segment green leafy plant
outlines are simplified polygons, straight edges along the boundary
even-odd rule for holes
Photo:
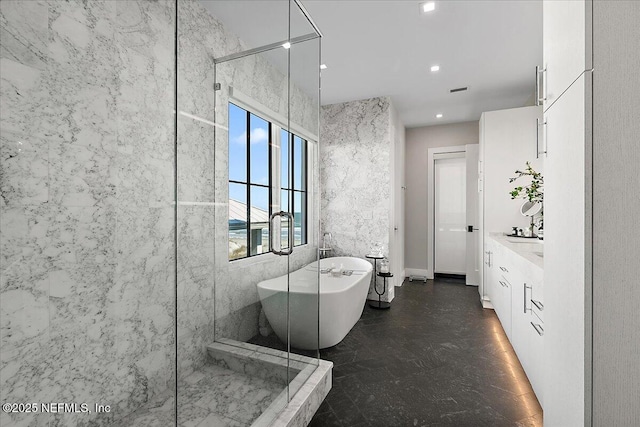
[[[544,183],[544,179],[541,173],[537,172],[531,167],[530,162],[526,161],[526,167],[525,171],[517,170],[515,172],[517,176],[510,178],[509,181],[511,183],[523,177],[531,177],[531,184],[524,186],[516,186],[510,193],[512,199],[521,198],[533,202],[543,203],[544,195],[543,189]]]

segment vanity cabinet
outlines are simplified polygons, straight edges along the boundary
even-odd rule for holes
[[[507,337],[511,340],[512,336],[511,329],[511,310],[512,312],[511,295],[512,290],[510,283],[503,276],[500,266],[503,262],[505,255],[501,246],[492,239],[487,239],[486,244],[485,259],[485,273],[487,290],[492,306],[498,317]]]
[[[485,256],[485,269],[487,281],[487,287],[494,309],[507,336],[529,380],[540,403],[544,408],[543,397],[544,371],[544,303],[543,270],[512,249],[521,245],[530,247],[539,245],[542,251],[542,244],[530,243],[506,243],[510,248],[501,243],[505,238],[496,238],[494,233],[494,237],[487,238]],[[534,256],[533,252],[529,249],[529,256]]]
[[[544,312],[543,299],[541,296],[543,292],[541,283],[534,283],[532,287],[531,309],[532,313],[529,317],[529,324],[527,330],[528,344],[529,342],[528,353],[528,358],[526,371],[531,384],[540,403],[544,406],[545,363],[544,358],[544,335],[545,331],[543,310]]]

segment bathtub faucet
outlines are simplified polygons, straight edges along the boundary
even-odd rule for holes
[[[323,235],[322,247],[320,249],[320,256],[321,258],[325,258],[327,256],[327,252],[333,251],[331,246],[332,242],[332,236],[330,232],[324,232]]]

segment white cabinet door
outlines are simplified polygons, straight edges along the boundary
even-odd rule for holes
[[[584,425],[584,347],[585,248],[585,80],[584,74],[545,114],[547,155],[545,159],[544,242],[544,319],[545,329],[544,344],[545,375],[544,394],[545,398],[544,425],[549,427]]]
[[[502,275],[499,266],[504,263],[506,252],[505,248],[499,244],[495,244],[494,250],[495,254],[492,266],[493,274],[492,276],[497,295],[497,302],[494,306],[496,313],[509,340],[512,341],[512,330],[511,285]]]
[[[527,357],[528,363],[525,369],[530,382],[541,406],[546,410],[544,400],[544,375],[545,371],[544,356],[544,323],[534,314],[530,314],[527,318],[528,322],[525,332],[528,343],[528,353]]]
[[[569,87],[571,83],[581,75],[586,68],[587,59],[585,52],[586,40],[585,36],[586,20],[586,9],[587,3],[583,0],[552,0],[543,2],[543,66],[546,70],[544,77],[544,83],[540,89],[541,95],[546,97],[543,106],[545,110]]]
[[[530,313],[528,301],[525,298],[530,294],[529,285],[517,274],[511,274],[512,300],[511,298],[512,320],[512,345],[523,367],[529,378],[531,377],[530,369],[531,361],[529,355],[529,335],[528,333]]]
[[[495,284],[493,267],[492,263],[495,258],[495,245],[494,241],[490,239],[485,239],[484,264],[483,266],[484,270],[484,282],[486,287],[485,292],[495,310],[495,306],[499,295],[498,291],[499,291]]]

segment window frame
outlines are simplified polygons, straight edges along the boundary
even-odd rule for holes
[[[288,134],[288,157],[290,160],[290,169],[288,172],[287,188],[282,187],[282,182],[279,183],[280,199],[282,192],[287,192],[287,204],[289,207],[289,211],[294,217],[294,233],[295,233],[295,196],[296,192],[304,196],[304,209],[300,224],[301,232],[301,239],[300,244],[295,244],[295,234],[294,235],[294,243],[293,247],[299,247],[307,244],[309,239],[308,233],[309,185],[309,171],[308,167],[309,161],[309,140],[291,131],[281,128],[279,128]],[[296,160],[295,140],[296,136],[301,141],[302,153],[301,157],[303,164],[301,170],[301,174],[304,184],[300,190],[296,189],[295,170]],[[277,175],[281,176],[282,172],[282,161],[280,167]],[[283,142],[280,137],[279,145],[281,151]],[[282,200],[280,200],[280,206],[282,206]]]
[[[282,121],[275,119],[268,114],[264,114],[260,109],[243,100],[239,100],[232,96],[228,99],[227,112],[232,105],[246,112],[246,172],[245,181],[233,180],[229,177],[230,162],[227,168],[228,185],[233,184],[246,185],[247,222],[246,226],[247,238],[247,250],[245,256],[234,258],[228,258],[228,262],[250,259],[272,252],[272,233],[279,231],[282,245],[282,229],[274,230],[272,221],[268,220],[268,250],[261,253],[251,254],[251,187],[268,188],[268,213],[269,219],[273,213],[274,207],[282,207],[281,192],[287,192],[289,212],[294,216],[294,226],[292,232],[295,232],[295,194],[299,193],[304,200],[304,207],[300,225],[301,231],[300,243],[296,244],[295,233],[293,239],[293,248],[300,248],[310,243],[309,227],[310,217],[309,209],[312,177],[309,167],[310,161],[310,147],[314,143],[314,139],[295,129],[288,128],[282,125]],[[251,115],[267,122],[268,126],[268,185],[251,183]],[[285,131],[289,137],[289,148],[288,157],[291,167],[288,174],[288,188],[283,188],[281,179],[282,169],[281,150],[276,157],[275,150],[282,149],[281,131]],[[301,158],[303,159],[302,175],[304,183],[301,190],[296,190],[294,179],[295,150],[294,146],[296,137],[300,139],[303,150]],[[227,223],[227,239],[230,231],[228,218]],[[231,143],[231,135],[229,131],[227,144]]]

